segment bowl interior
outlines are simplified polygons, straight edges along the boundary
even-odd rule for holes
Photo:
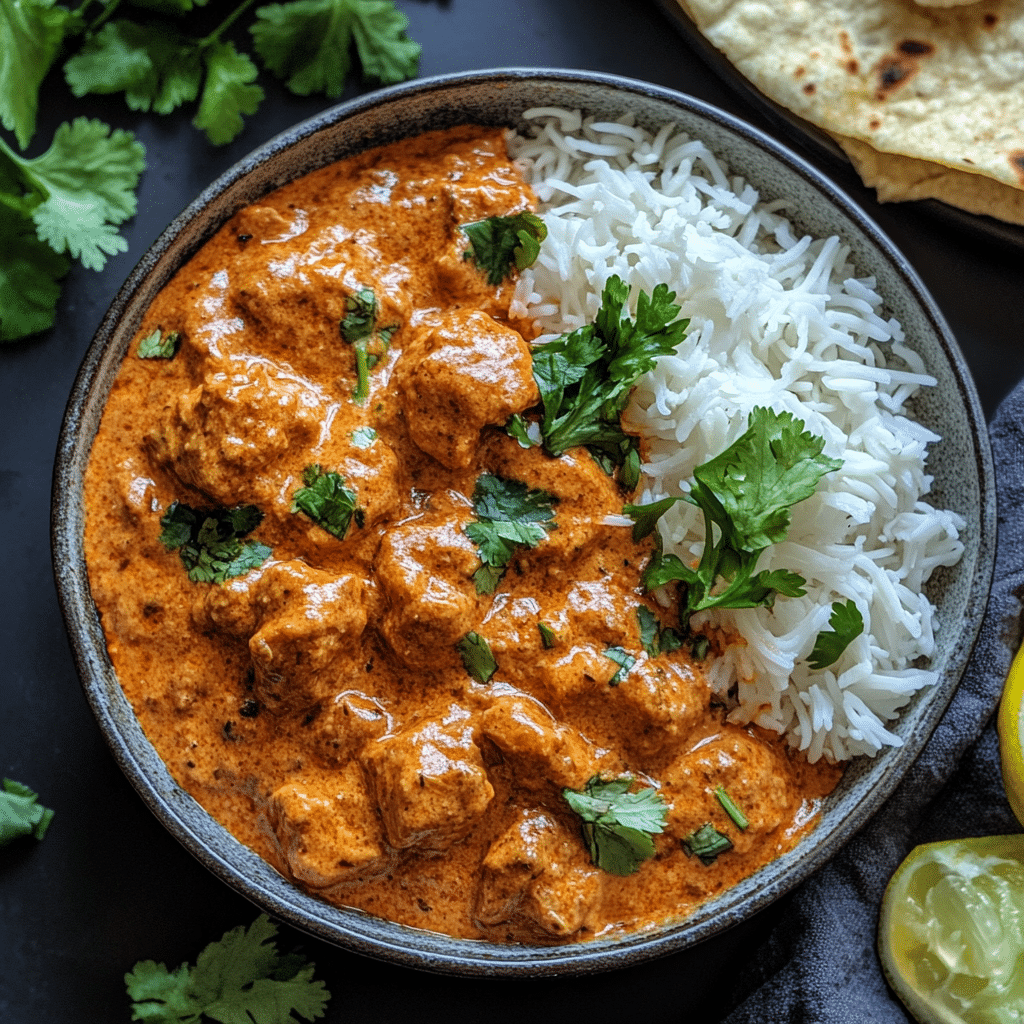
[[[468,975],[564,974],[599,971],[685,948],[751,915],[819,868],[880,807],[920,751],[948,703],[967,662],[984,611],[994,559],[995,509],[991,455],[979,403],[964,360],[930,297],[902,256],[863,213],[809,165],[754,129],[695,99],[642,83],[589,73],[505,70],[431,79],[380,92],[331,110],[272,140],[226,173],[179,216],[142,259],[109,310],[86,357],[73,390],[58,446],[52,516],[52,535],[59,594],[80,676],[96,717],[121,767],[160,820],[203,863],[257,904],[295,926],[356,951],[415,967]],[[827,803],[817,828],[793,850],[682,920],[651,931],[570,946],[520,947],[449,938],[330,906],[298,890],[218,824],[173,780],[142,731],[113,671],[89,588],[83,548],[83,477],[112,380],[148,305],[174,272],[238,209],[304,173],[366,148],[423,131],[466,123],[516,126],[523,111],[535,106],[570,106],[607,119],[631,112],[642,126],[655,128],[671,120],[703,141],[768,199],[787,199],[789,219],[814,236],[837,234],[852,248],[851,258],[862,274],[873,275],[886,302],[885,315],[896,317],[939,385],[916,398],[912,413],[941,437],[928,462],[934,481],[930,501],[963,514],[965,554],[959,565],[933,575],[928,594],[938,610],[937,647],[931,666],[940,673],[937,685],[916,695],[893,728],[904,744],[853,762]]]

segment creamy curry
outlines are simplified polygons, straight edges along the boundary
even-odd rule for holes
[[[111,392],[88,468],[86,545],[91,585],[117,673],[147,735],[179,783],[231,832],[299,886],[337,904],[454,936],[534,943],[572,940],[674,920],[792,847],[809,828],[839,769],[808,763],[772,734],[727,723],[690,648],[646,651],[641,626],[670,627],[674,613],[643,592],[639,576],[652,551],[618,522],[629,495],[584,448],[554,458],[514,441],[503,425],[538,402],[531,366],[532,325],[508,316],[515,272],[495,286],[468,256],[464,224],[534,208],[535,199],[506,155],[501,131],[468,127],[419,136],[318,170],[238,212],[153,301]],[[580,819],[563,795],[599,777],[655,791],[667,809],[651,855],[631,874],[617,875],[595,864]],[[466,527],[480,519],[474,497],[483,477],[545,494],[552,514],[534,545],[518,544],[489,589],[478,585],[482,551]],[[242,559],[215,583],[184,556],[197,527],[249,505]],[[687,840],[708,823],[732,846],[712,858],[695,856]],[[325,495],[349,499],[346,515],[316,519]],[[497,669],[474,668],[466,644],[487,651]],[[717,793],[724,790],[748,822],[740,828]],[[156,339],[172,357],[141,358]]]

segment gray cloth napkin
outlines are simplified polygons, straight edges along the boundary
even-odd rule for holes
[[[891,799],[837,857],[790,896],[779,923],[740,976],[736,1003],[726,1024],[903,1024],[911,1019],[884,980],[876,952],[876,931],[880,901],[889,878],[914,845],[933,841],[1022,831],[1007,804],[1000,776],[994,714],[1005,677],[1020,638],[1021,597],[1024,593],[1024,384],[1003,402],[989,428],[996,469],[999,529],[993,587],[980,635],[960,686],[931,739]]]

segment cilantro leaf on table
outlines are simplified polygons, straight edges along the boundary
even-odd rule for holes
[[[79,52],[64,63],[65,78],[74,95],[79,98],[89,93],[109,94],[123,91],[129,109],[168,114],[182,104],[196,99],[202,80],[203,68],[199,46],[167,24],[157,23],[145,25],[125,20],[106,23],[95,35],[88,37]]]
[[[54,811],[38,803],[38,794],[19,782],[5,778],[0,791],[0,848],[19,837],[31,835],[39,841],[43,838],[54,815]]]
[[[364,521],[364,512],[358,505],[358,497],[355,491],[348,489],[344,486],[344,477],[337,473],[323,471],[318,463],[305,468],[303,475],[304,486],[294,493],[291,508],[292,513],[302,512],[328,532],[340,539],[345,539],[353,519],[360,528]]]
[[[212,144],[219,145],[229,143],[244,128],[242,114],[250,115],[255,113],[264,96],[263,88],[253,84],[259,72],[248,55],[237,51],[233,42],[218,42],[204,50],[202,54],[206,72],[198,110],[192,122],[195,127],[204,131]]]
[[[603,289],[600,309],[594,322],[533,349],[533,374],[540,390],[542,413],[540,429],[544,449],[555,458],[572,446],[586,445],[606,469],[628,468],[622,483],[634,487],[639,475],[638,439],[624,432],[619,421],[638,377],[653,368],[658,357],[672,353],[683,338],[689,321],[676,319],[681,308],[673,303],[675,296],[664,283],[656,286],[651,296],[639,291],[634,320],[627,315],[628,286],[614,274]],[[522,424],[510,424],[510,433],[514,433]]]
[[[0,0],[0,121],[6,129],[14,132],[19,145],[23,150],[34,135],[40,85],[58,54],[66,34],[77,24],[77,17],[64,6],[55,6],[54,0]]]
[[[191,581],[219,584],[230,578],[240,576],[261,565],[272,555],[272,549],[256,541],[242,539],[259,525],[264,514],[253,505],[214,509],[196,508],[174,501],[160,519],[162,530],[159,539],[167,550],[177,550]]]
[[[480,634],[473,631],[468,633],[456,645],[466,671],[479,682],[486,684],[492,678],[498,667],[489,644]]]
[[[517,547],[536,547],[548,531],[556,528],[553,521],[556,498],[545,491],[528,488],[526,484],[485,473],[477,478],[473,495],[473,510],[477,521],[466,524],[463,531],[479,548],[482,566],[473,576],[478,594],[493,593]]]
[[[657,553],[643,573],[643,584],[649,591],[674,580],[684,584],[686,600],[679,613],[684,626],[693,613],[714,608],[771,607],[777,594],[794,597],[804,595],[804,578],[785,569],[755,572],[757,562],[764,549],[785,539],[791,523],[791,507],[811,496],[822,476],[840,468],[843,462],[823,455],[824,439],[804,430],[804,424],[787,412],[777,413],[766,407],[755,407],[748,416],[748,430],[723,452],[694,470],[694,479],[688,496],[667,498],[649,505],[626,505],[623,511],[634,519],[634,536],[653,531],[658,517],[676,502],[686,500],[702,509],[705,521],[705,545],[697,569],[684,564],[675,554]]]
[[[59,282],[66,274],[71,264],[69,257],[57,253],[37,237],[32,221],[7,207],[0,198],[0,342],[12,341],[51,327],[55,319],[55,307],[61,291]]]
[[[829,623],[831,630],[819,632],[811,654],[808,659],[809,666],[814,670],[823,670],[836,662],[854,639],[864,631],[864,620],[854,601],[849,599],[846,603],[840,602],[833,603]]]
[[[459,225],[471,244],[464,257],[472,260],[476,266],[486,273],[488,284],[495,286],[500,285],[514,267],[521,271],[535,262],[540,250],[540,245],[547,235],[547,227],[539,216],[528,211],[523,211],[509,216],[494,216],[481,221]]]
[[[654,856],[655,848],[651,835],[663,832],[669,807],[655,788],[643,788],[636,792],[630,792],[633,781],[632,775],[606,781],[594,775],[582,790],[563,789],[563,797],[572,809],[582,820],[583,837],[594,865],[612,874],[623,876],[635,873],[644,861]]]
[[[134,191],[145,164],[145,150],[128,131],[112,130],[99,120],[81,118],[59,125],[49,150],[30,160],[17,155],[0,139],[0,200],[33,220],[38,238],[58,253],[68,252],[90,269],[101,270],[107,256],[127,250],[127,244],[115,227],[135,213],[137,201]]]
[[[284,81],[289,90],[299,95],[322,92],[331,99],[341,95],[351,64],[350,55],[353,43],[365,78],[393,85],[417,73],[421,46],[405,37],[409,19],[388,0],[294,0],[290,3],[269,5],[257,9],[256,20],[250,27],[256,51],[268,69]]]
[[[273,942],[278,930],[266,915],[260,915],[247,930],[241,926],[226,932],[219,941],[208,944],[199,955],[194,968],[186,963],[172,970],[151,960],[138,962],[124,978],[128,995],[132,1002],[132,1020],[157,1022],[161,1024],[198,1024],[204,1017],[227,1024],[297,1024],[296,1015],[311,1022],[324,1016],[330,995],[323,982],[314,980],[315,964],[307,963],[301,956],[279,954]]]

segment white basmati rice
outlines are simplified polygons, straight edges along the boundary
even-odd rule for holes
[[[843,760],[902,742],[888,727],[915,692],[935,682],[935,673],[914,667],[933,653],[933,608],[921,589],[934,569],[960,560],[962,517],[922,502],[932,482],[925,468],[927,445],[939,438],[902,414],[906,400],[920,387],[934,385],[894,319],[885,319],[873,279],[858,276],[840,239],[798,236],[781,203],[762,203],[752,185],[730,174],[705,145],[669,125],[652,135],[627,118],[615,123],[586,122],[574,111],[539,108],[524,115],[536,126],[529,137],[510,135],[509,145],[540,200],[548,234],[537,263],[519,278],[512,312],[538,321],[542,342],[593,320],[605,281],[617,274],[637,293],[667,282],[691,325],[682,345],[639,382],[626,415],[630,425],[649,439],[640,502],[686,493],[694,468],[724,449],[746,429],[749,411],[758,404],[791,413],[825,441],[825,455],[843,459],[843,469],[825,476],[813,497],[795,506],[788,538],[764,552],[757,569],[789,568],[807,578],[806,597],[778,599],[773,608],[709,612],[693,621],[726,639],[725,651],[706,666],[715,692],[729,702],[732,722],[754,722],[783,733],[811,759]],[[813,672],[806,663],[819,631],[827,628],[832,602],[854,600],[865,622],[865,630],[831,668]],[[677,503],[659,523],[665,547],[692,564],[703,548],[703,518],[696,506]]]

